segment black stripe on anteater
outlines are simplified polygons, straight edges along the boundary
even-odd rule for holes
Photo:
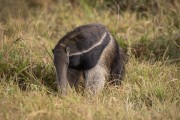
[[[92,68],[96,65],[99,60],[99,58],[100,58],[103,51],[109,43],[110,41],[110,37],[108,33],[106,33],[106,35],[101,44],[95,47],[91,50],[85,53],[80,55],[76,55],[70,56],[70,61],[69,66],[70,68],[79,69],[79,70],[82,69],[84,70]],[[94,38],[89,38],[92,39]]]

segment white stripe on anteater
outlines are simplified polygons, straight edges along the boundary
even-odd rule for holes
[[[86,85],[86,89],[90,92],[95,93],[95,94],[99,92],[103,89],[105,82],[106,77],[108,77],[108,76],[110,72],[110,70],[109,72],[112,62],[111,58],[112,59],[114,59],[114,49],[115,51],[114,44],[115,44],[113,40],[113,38],[109,33],[110,38],[110,42],[103,51],[99,60],[96,66],[89,70],[87,70],[85,71]]]
[[[87,50],[84,50],[80,52],[72,53],[68,56],[71,56],[80,55],[86,53],[90,51],[96,47],[102,44],[103,41],[107,34],[106,31],[102,36],[100,40],[98,41],[100,42],[98,42]]]

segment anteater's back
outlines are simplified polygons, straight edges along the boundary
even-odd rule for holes
[[[87,50],[87,49],[92,47],[94,45],[99,42],[102,36],[105,32],[108,33],[107,29],[102,25],[100,24],[89,24],[87,25],[83,25],[76,28],[72,31],[66,34],[60,41],[60,43],[62,43],[69,47],[70,47],[71,51],[71,53],[75,53],[80,51]]]
[[[70,60],[69,67],[77,69],[83,69],[81,70],[88,69],[89,69],[95,66],[97,63],[103,51],[109,43],[110,41],[110,36],[108,31],[103,25],[97,24],[91,24],[87,25],[84,25],[76,28],[72,31],[68,33],[60,40],[58,44],[63,44],[68,47],[70,48]],[[57,45],[55,49],[58,48],[58,45]]]

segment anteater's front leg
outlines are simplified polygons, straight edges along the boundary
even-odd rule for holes
[[[78,84],[82,74],[82,71],[77,70],[73,69],[71,69],[69,68],[67,72],[67,76],[69,85],[72,89],[74,87],[77,91],[78,88]]]
[[[104,87],[106,74],[105,73],[105,69],[102,67],[98,65],[95,66],[95,67],[89,70],[86,70],[85,73],[85,88],[88,93],[92,94],[96,94],[100,92]]]

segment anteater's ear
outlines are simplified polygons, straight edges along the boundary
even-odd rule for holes
[[[70,48],[68,47],[66,47],[66,52],[68,56],[70,52]]]

